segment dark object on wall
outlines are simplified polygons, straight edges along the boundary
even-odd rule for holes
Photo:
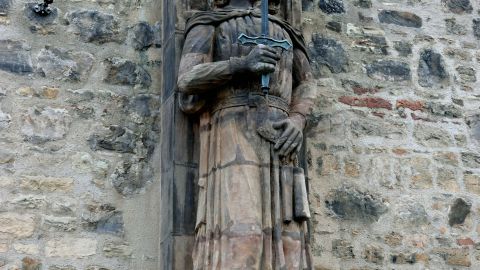
[[[53,12],[52,8],[48,6],[53,3],[53,0],[44,0],[44,3],[42,3],[38,4],[33,7],[35,13],[41,16],[47,16]]]

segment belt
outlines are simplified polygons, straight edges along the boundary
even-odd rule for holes
[[[215,112],[219,110],[227,108],[245,106],[254,107],[258,107],[262,105],[267,103],[266,96],[260,93],[251,93],[242,95],[232,96],[222,99],[216,103],[213,107],[212,112]],[[282,98],[276,96],[268,95],[268,106],[282,110],[288,114],[290,109],[287,101]]]

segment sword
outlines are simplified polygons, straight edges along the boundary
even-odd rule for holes
[[[269,36],[269,13],[268,15],[269,7],[268,0],[262,0],[261,5],[261,36],[257,37],[248,36],[242,33],[238,38],[238,41],[243,45],[258,45],[262,44],[273,48],[278,47],[287,50],[291,48],[292,44],[287,40],[276,40],[270,37]],[[268,95],[270,87],[270,74],[262,74],[261,81],[261,89],[263,94]]]

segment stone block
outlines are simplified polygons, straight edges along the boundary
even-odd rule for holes
[[[367,75],[371,78],[383,81],[407,81],[411,80],[411,71],[409,66],[407,63],[391,60],[378,60],[372,63],[371,63],[366,66]]]
[[[473,9],[472,4],[471,6],[470,0],[442,0],[442,4],[444,4],[448,9],[450,11],[457,14],[472,13]]]
[[[14,243],[13,246],[14,250],[19,253],[33,255],[38,255],[40,251],[39,248],[40,247],[36,244],[30,244]]]
[[[30,108],[22,117],[22,126],[21,131],[25,139],[30,142],[36,144],[41,144],[50,141],[62,140],[66,135],[69,129],[71,119],[66,109],[49,107],[41,108],[36,107],[34,108]]]
[[[103,252],[106,257],[111,258],[128,258],[132,256],[133,250],[128,243],[124,242],[107,242],[103,247]]]
[[[143,67],[132,62],[132,61],[116,57],[105,59],[104,63],[106,67],[107,72],[104,78],[104,82],[111,84],[118,85],[122,85],[139,86],[145,88],[151,87],[152,80],[150,75]]]
[[[46,77],[59,80],[72,81],[77,81],[86,80],[95,60],[94,56],[90,53],[76,50],[67,50],[60,48],[55,48],[48,46],[40,51],[37,57],[37,68],[40,73]]]
[[[89,238],[80,238],[64,237],[47,241],[45,248],[45,255],[48,257],[66,257],[81,258],[91,256],[97,254],[97,240]]]
[[[68,192],[72,191],[74,184],[74,180],[70,178],[51,177],[43,176],[21,176],[20,187],[23,189],[32,191],[49,192]]]
[[[320,35],[314,35],[312,38],[311,56],[314,61],[314,66],[317,65],[319,69],[322,65],[326,67],[333,73],[339,73],[346,72],[349,64],[349,59],[345,50],[344,49],[342,44],[335,40],[323,37]]]
[[[419,84],[424,87],[432,87],[437,85],[446,84],[448,81],[448,76],[443,58],[441,54],[437,53],[430,49],[426,49],[421,52],[420,57],[418,68],[418,72]]]
[[[344,13],[345,11],[343,0],[320,0],[319,3],[319,7],[324,13],[329,14],[333,14]]]
[[[370,222],[378,221],[381,215],[387,212],[388,208],[383,202],[381,197],[376,194],[372,194],[368,192],[364,192],[357,189],[358,188],[344,186],[338,189],[330,191],[326,201],[326,206],[331,210],[339,217],[343,219],[350,220]]]
[[[6,212],[4,213],[0,213],[0,233],[4,233],[12,236],[18,238],[27,238],[33,235],[35,231],[36,227],[36,219],[34,215],[26,214],[21,214]]]
[[[464,182],[466,191],[473,194],[480,195],[480,175],[478,175],[467,172],[467,173],[464,174]]]
[[[91,42],[99,44],[103,44],[109,42],[116,42],[121,43],[125,38],[125,32],[120,28],[120,24],[118,20],[115,16],[95,10],[75,10],[77,11],[68,12],[64,17],[70,31],[80,36],[81,40],[85,42]]]
[[[33,72],[33,67],[31,57],[29,52],[30,48],[27,44],[22,41],[11,40],[7,39],[8,40],[0,40],[0,70],[1,70],[17,74],[27,74]]]
[[[394,10],[382,10],[378,15],[379,21],[382,23],[399,25],[400,26],[418,28],[422,27],[422,18],[415,14],[414,13],[398,11]]]

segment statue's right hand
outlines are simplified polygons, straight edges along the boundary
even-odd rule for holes
[[[268,46],[264,45],[257,45],[247,56],[243,58],[243,69],[256,74],[266,74],[274,72],[276,64],[280,57],[276,50]]]

